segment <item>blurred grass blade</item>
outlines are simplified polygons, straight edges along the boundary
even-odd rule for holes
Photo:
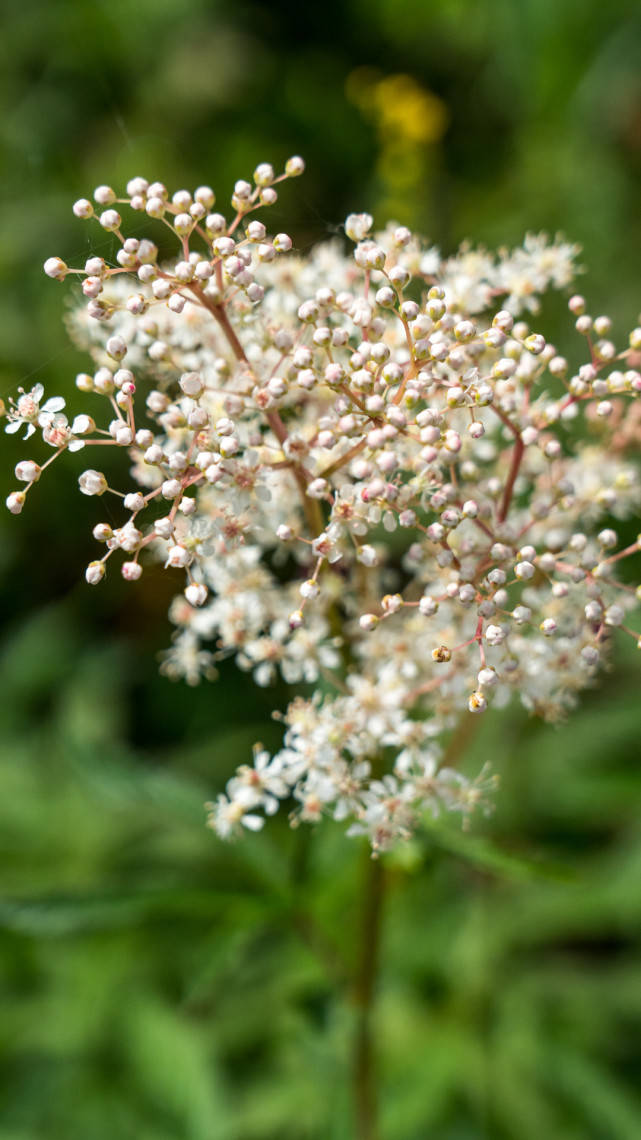
[[[487,838],[468,834],[446,822],[430,821],[423,824],[424,831],[434,846],[481,869],[512,879],[527,880],[545,879],[554,881],[569,882],[575,878],[572,869],[566,865],[545,860],[521,856],[504,850]]]

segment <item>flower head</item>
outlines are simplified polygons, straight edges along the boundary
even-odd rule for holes
[[[94,361],[75,383],[92,404],[68,422],[56,396],[41,406],[42,384],[10,403],[7,431],[40,429],[54,456],[19,461],[7,508],[17,515],[43,472],[62,452],[97,446],[119,448],[128,454],[122,491],[91,465],[78,478],[81,494],[116,496],[120,518],[93,528],[103,551],[85,570],[89,585],[101,582],[112,559],[120,560],[123,581],[144,589],[143,559],[156,559],[177,583],[170,616],[177,630],[161,670],[194,685],[228,655],[262,687],[276,680],[323,686],[324,697],[295,698],[284,715],[284,745],[273,757],[259,747],[252,764],[242,765],[210,808],[209,823],[223,838],[253,830],[287,803],[293,825],[331,817],[381,850],[408,837],[428,813],[486,810],[495,779],[482,772],[476,781],[453,769],[442,746],[461,717],[495,712],[513,699],[549,721],[567,715],[620,636],[639,638],[635,588],[618,577],[620,561],[639,555],[639,543],[621,544],[617,521],[640,515],[641,482],[634,456],[641,378],[637,368],[641,329],[617,346],[609,316],[589,317],[583,296],[568,301],[576,334],[574,360],[560,355],[532,322],[548,289],[565,289],[572,280],[578,248],[559,238],[528,234],[521,245],[495,253],[466,244],[449,257],[400,225],[377,232],[370,214],[353,213],[344,224],[353,251],[332,240],[303,255],[254,214],[277,201],[276,186],[305,168],[296,155],[279,176],[267,162],[234,185],[229,221],[208,185],[175,191],[136,176],[121,195],[104,184],[88,199],[75,202],[76,217],[114,232],[117,267],[91,256],[82,270],[84,302],[71,316],[72,334]],[[155,221],[175,234],[175,258],[162,266],[147,229]],[[47,274],[62,279],[70,270],[56,258],[47,261]],[[131,206],[133,233],[116,202]],[[153,378],[142,396],[138,374]]]

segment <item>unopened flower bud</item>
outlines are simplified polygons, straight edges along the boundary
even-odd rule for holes
[[[514,325],[514,317],[508,310],[500,310],[494,317],[492,323],[494,327],[498,328],[508,334],[512,329]]]
[[[618,541],[616,532],[612,528],[607,528],[598,533],[597,537],[600,544],[607,549],[614,548],[617,544]]]
[[[113,336],[107,339],[105,347],[107,352],[113,359],[120,360],[124,358],[127,352],[127,344],[121,336]]]
[[[305,169],[305,163],[302,157],[297,155],[289,158],[286,163],[285,168],[285,173],[290,177],[302,175]]]
[[[199,607],[203,605],[207,599],[208,594],[207,587],[201,583],[192,583],[184,589],[184,595],[189,604],[195,607]]]
[[[481,713],[485,711],[487,707],[487,700],[481,691],[476,691],[470,695],[468,701],[468,708],[471,713]]]
[[[473,322],[469,320],[462,320],[457,323],[454,328],[454,334],[457,340],[463,343],[467,343],[472,340],[476,333],[476,328]]]
[[[253,220],[247,225],[246,232],[247,238],[251,241],[263,241],[266,236],[266,227],[261,221]]]
[[[20,514],[24,506],[26,500],[26,496],[24,492],[19,491],[10,493],[6,499],[6,505],[8,510],[13,514]]]
[[[366,213],[360,214],[350,214],[345,221],[345,231],[348,237],[354,241],[359,242],[363,240],[373,225],[373,220],[372,216]]]
[[[197,398],[202,394],[204,387],[201,376],[196,372],[187,372],[182,374],[179,383],[182,390],[185,394],[193,398]]]
[[[175,216],[173,224],[176,232],[179,236],[184,237],[189,235],[194,225],[194,221],[190,214],[185,212],[181,212]]]
[[[499,645],[505,638],[505,632],[501,626],[493,625],[488,625],[485,631],[485,638],[490,645],[495,646]]]
[[[280,253],[286,253],[292,250],[292,238],[287,234],[283,233],[279,233],[274,236],[272,244],[275,250]]]
[[[76,201],[73,206],[73,212],[76,217],[83,219],[91,218],[94,212],[94,208],[91,202],[87,199],[81,198]]]
[[[238,452],[240,448],[239,440],[234,435],[229,435],[222,438],[219,445],[220,452],[223,458],[230,458]]]
[[[623,622],[625,615],[623,608],[620,605],[614,604],[605,609],[604,620],[606,625],[615,627],[620,626]]]
[[[380,619],[374,613],[367,613],[360,616],[359,623],[361,629],[366,632],[371,632],[377,627]]]
[[[193,558],[192,554],[182,544],[177,544],[169,548],[166,565],[175,568],[185,568],[190,564]]]
[[[143,509],[145,505],[145,500],[143,495],[139,492],[133,492],[126,495],[123,501],[123,504],[126,510],[133,512],[137,512]]]
[[[453,453],[456,453],[460,451],[462,445],[461,438],[458,432],[454,430],[448,430],[444,433],[443,442],[445,449]]]
[[[491,687],[497,684],[498,680],[498,675],[496,669],[491,666],[486,666],[480,670],[477,676],[477,680],[480,687]]]
[[[108,209],[101,214],[99,218],[100,225],[107,231],[114,231],[119,229],[121,225],[121,219],[120,215],[116,210]]]
[[[65,262],[58,257],[51,257],[44,262],[44,271],[46,275],[52,278],[62,280],[66,275],[68,268]]]
[[[529,561],[522,561],[517,563],[516,564],[514,570],[516,577],[521,580],[529,580],[535,575],[535,566]]]
[[[100,561],[92,561],[87,567],[85,573],[85,577],[88,584],[93,585],[99,584],[104,577],[106,572],[106,568],[104,563]]]
[[[80,475],[78,481],[80,490],[84,495],[91,496],[101,496],[108,488],[107,480],[104,474],[93,469],[88,469]]]
[[[24,460],[17,463],[15,470],[15,476],[19,481],[29,483],[35,482],[40,478],[41,470],[40,466],[34,461],[30,460]]]
[[[313,579],[308,579],[301,584],[299,588],[301,596],[306,599],[312,599],[317,597],[320,593],[320,589],[317,582]]]
[[[388,595],[383,596],[381,601],[381,605],[385,613],[393,614],[399,611],[403,605],[403,599],[401,594]]]
[[[328,481],[322,478],[317,478],[310,482],[307,487],[307,493],[311,498],[320,499],[326,495],[328,491]]]
[[[452,656],[451,650],[446,645],[441,645],[432,650],[432,659],[437,663],[446,663],[450,661]]]
[[[539,334],[532,334],[525,338],[524,344],[528,351],[534,355],[540,355],[546,347],[546,343],[544,337]]]
[[[600,603],[595,599],[590,601],[585,605],[584,610],[586,621],[592,623],[596,623],[602,620],[603,611]]]
[[[129,561],[122,564],[121,569],[122,577],[127,581],[136,581],[142,576],[142,568],[138,562],[133,561]]]
[[[161,488],[161,495],[167,500],[171,500],[176,499],[181,492],[182,488],[182,485],[180,481],[176,479],[170,479],[163,482]]]

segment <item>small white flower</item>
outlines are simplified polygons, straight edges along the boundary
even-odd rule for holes
[[[219,795],[215,803],[205,805],[209,812],[207,825],[215,830],[221,839],[228,839],[239,833],[241,826],[251,831],[259,831],[264,825],[264,818],[253,813],[247,812],[244,805],[223,795]]]
[[[28,439],[36,431],[36,425],[46,426],[54,415],[65,407],[65,400],[61,397],[51,397],[40,407],[40,403],[44,390],[42,384],[37,384],[27,393],[20,389],[20,395],[16,401],[10,400],[10,408],[7,414],[8,422],[4,430],[10,434],[16,433],[22,425],[26,425],[26,431],[23,438]]]

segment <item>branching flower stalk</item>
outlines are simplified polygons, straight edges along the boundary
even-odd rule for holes
[[[142,578],[144,552],[184,578],[169,615],[178,629],[162,668],[195,684],[229,654],[263,686],[280,672],[290,684],[333,678],[336,695],[295,699],[285,714],[285,747],[272,758],[261,747],[210,807],[210,824],[223,836],[258,828],[286,800],[293,825],[328,815],[347,822],[349,835],[367,834],[375,853],[410,835],[424,811],[468,813],[487,800],[493,781],[485,772],[472,781],[442,761],[443,745],[462,708],[474,714],[505,705],[515,692],[529,709],[551,720],[562,716],[608,656],[613,629],[640,638],[625,622],[640,592],[616,579],[620,561],[637,553],[639,541],[620,550],[611,521],[639,513],[639,472],[620,440],[624,411],[641,393],[641,327],[633,330],[624,349],[615,347],[608,316],[588,317],[582,296],[568,300],[580,339],[574,368],[519,317],[537,315],[542,293],[571,284],[577,247],[529,234],[521,247],[494,255],[465,246],[450,259],[394,224],[373,237],[369,214],[351,214],[344,228],[356,247],[350,256],[334,241],[299,257],[286,233],[270,237],[255,212],[277,201],[276,184],[303,172],[304,162],[296,156],[278,178],[267,163],[233,188],[231,221],[214,210],[215,194],[207,185],[169,195],[164,185],[134,177],[122,199],[107,185],[74,204],[74,213],[115,235],[119,248],[113,265],[94,255],[76,270],[53,256],[44,269],[52,278],[80,277],[85,300],[70,316],[71,335],[93,355],[94,371],[78,375],[75,385],[93,404],[68,422],[60,396],[43,401],[41,384],[9,402],[7,432],[39,433],[53,453],[45,463],[25,458],[15,468],[21,487],[6,502],[16,515],[43,472],[64,452],[109,445],[129,455],[131,486],[117,491],[98,468],[87,467],[78,478],[81,493],[122,498],[122,526],[98,521],[93,536],[105,549],[85,570],[88,583],[99,584],[115,556],[126,582]],[[154,242],[124,234],[120,205],[168,230],[178,245],[174,262],[160,264]],[[99,428],[96,407],[107,404],[107,421]],[[372,772],[372,756],[385,758],[380,774]]]
[[[627,616],[641,598],[641,590],[618,578],[621,563],[639,553],[641,538],[622,547],[614,525],[640,513],[638,458],[641,326],[617,346],[609,316],[589,317],[583,296],[568,296],[578,338],[572,364],[530,326],[548,289],[568,290],[575,273],[576,246],[529,234],[520,247],[495,254],[466,245],[449,258],[399,224],[376,233],[369,214],[351,214],[344,225],[353,253],[334,240],[300,256],[285,233],[270,234],[254,214],[277,201],[276,185],[303,172],[304,162],[295,156],[278,178],[268,163],[234,186],[231,217],[217,212],[211,187],[169,193],[163,184],[133,177],[121,198],[107,185],[73,205],[75,215],[114,235],[118,249],[113,264],[96,255],[74,269],[52,256],[43,268],[55,280],[80,279],[83,298],[68,318],[71,335],[93,358],[93,369],[75,378],[87,407],[68,421],[60,396],[43,401],[43,386],[18,392],[5,410],[8,431],[41,436],[50,458],[20,460],[7,507],[18,515],[43,472],[65,452],[108,446],[125,452],[130,466],[124,491],[111,486],[98,458],[79,475],[81,493],[121,499],[122,524],[98,521],[92,533],[104,551],[86,567],[86,582],[96,586],[116,561],[127,583],[141,580],[145,559],[160,561],[179,581],[169,616],[177,629],[162,670],[193,685],[229,655],[262,686],[280,675],[291,684],[324,682],[325,696],[295,697],[284,714],[284,747],[271,757],[260,745],[209,807],[209,824],[223,838],[258,829],[285,803],[293,826],[327,817],[346,823],[348,835],[366,836],[375,855],[412,835],[425,813],[489,811],[495,779],[487,770],[468,778],[447,760],[447,742],[460,718],[504,707],[515,696],[532,712],[551,721],[565,715],[608,660],[615,629],[641,643]],[[174,260],[162,264],[156,243],[134,231],[151,219],[175,242]],[[122,206],[131,211],[134,235],[125,237]],[[368,1009],[374,985],[362,980]]]

